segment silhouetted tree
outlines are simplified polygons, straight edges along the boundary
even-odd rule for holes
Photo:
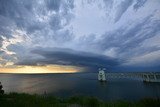
[[[3,86],[2,85],[0,81],[0,93],[1,95],[4,94]]]

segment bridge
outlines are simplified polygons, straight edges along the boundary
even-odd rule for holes
[[[160,82],[160,71],[159,73],[157,72],[147,72],[143,73],[106,73],[106,78],[137,78],[141,79],[145,82]]]

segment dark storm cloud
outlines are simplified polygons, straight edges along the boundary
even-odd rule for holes
[[[0,58],[7,62],[11,62],[23,65],[54,64],[80,66],[85,67],[91,71],[94,71],[94,68],[103,67],[117,68],[117,70],[121,68],[126,69],[137,67],[143,66],[145,62],[152,67],[158,68],[160,47],[159,46],[160,23],[159,14],[159,2],[146,0],[104,0],[100,1],[94,0],[84,0],[80,1],[68,0],[0,0]],[[132,64],[125,67],[120,66],[127,63],[127,62]]]
[[[0,0],[0,51],[4,52],[0,56],[1,57],[3,58],[5,62],[10,61],[15,63],[20,59],[26,58],[30,56],[28,50],[29,52],[31,46],[27,46],[26,44],[31,42],[33,47],[35,43],[41,45],[43,41],[44,42],[50,40],[50,43],[55,43],[64,42],[69,40],[73,37],[69,30],[65,28],[70,22],[73,16],[71,13],[71,11],[74,7],[73,3],[75,2],[72,0],[20,0]],[[25,43],[18,43],[22,41]],[[25,52],[25,54],[22,53]]]
[[[118,59],[111,58],[103,55],[99,55],[91,53],[77,51],[69,49],[55,48],[50,48],[46,49],[40,48],[41,49],[37,49],[30,51],[34,54],[39,55],[44,57],[39,59],[34,60],[32,59],[28,59],[31,61],[29,62],[26,60],[23,61],[18,63],[18,64],[23,65],[29,65],[46,64],[50,64],[67,65],[75,66],[88,67],[112,67],[118,65],[119,65],[119,63]]]
[[[47,0],[46,4],[48,8],[48,9],[52,10],[59,11],[60,6],[61,4],[61,0]]]
[[[72,32],[68,31],[70,30],[66,30],[62,32],[58,32],[54,33],[59,36],[55,38],[54,38],[57,42],[62,43],[63,42],[64,43],[70,41],[74,38]]]
[[[113,6],[113,4],[114,0],[103,0],[103,1],[105,4],[107,8],[112,8]]]
[[[61,25],[62,21],[62,19],[67,21],[66,22],[71,20],[71,15],[69,11],[74,7],[73,4],[73,0],[47,0],[43,1],[39,0],[38,1],[26,0],[28,1],[22,0],[21,1],[15,0],[1,0],[0,3],[0,18],[2,22],[0,23],[2,26],[3,22],[5,25],[10,23],[12,22],[14,24],[20,29],[24,29],[28,32],[26,33],[32,33],[35,31],[43,29],[45,26],[48,27],[48,23],[46,22],[41,22],[40,19],[45,21],[49,20],[50,23],[49,23],[52,28],[56,30],[58,30],[65,26],[63,24],[63,26]],[[55,14],[50,17],[48,17],[50,19],[42,19],[44,15],[46,18],[49,13],[50,12],[55,12]],[[3,32],[4,32],[4,29],[1,28]],[[58,11],[61,10],[61,13]],[[8,21],[9,21],[11,22],[7,22]],[[6,25],[8,26],[10,25]],[[41,2],[43,3],[40,3]]]
[[[131,61],[135,58],[133,57],[141,56],[142,59],[139,59],[140,60],[144,61],[142,60],[149,59],[146,61],[148,65],[145,68],[144,65],[146,65],[145,62],[139,63],[138,62],[134,62],[138,64],[134,65],[132,64],[128,66],[129,65],[124,66],[118,65],[119,66],[114,66],[113,70],[120,71],[126,71],[130,69],[132,69],[132,71],[138,71],[136,70],[142,71],[146,71],[147,69],[151,71],[151,70],[155,71],[159,71],[160,67],[158,64],[160,60],[158,56],[156,55],[152,55],[152,57],[157,57],[157,59],[153,61],[149,61],[152,60],[148,57],[146,57],[144,58],[145,55],[154,53],[155,51],[158,55],[160,48],[158,45],[154,46],[147,46],[143,45],[144,41],[157,37],[160,32],[160,24],[159,20],[153,20],[154,13],[146,17],[142,20],[141,20],[137,23],[135,23],[131,25],[121,26],[122,27],[118,29],[111,32],[107,32],[101,36],[101,39],[97,40],[96,39],[95,35],[92,35],[84,38],[83,36],[80,40],[83,45],[89,45],[91,49],[92,48],[95,48],[101,52],[102,50],[104,53],[104,50],[108,51],[110,49],[116,49],[116,57],[122,60],[123,58],[123,62],[121,62],[121,64],[126,63],[129,58],[134,58],[129,61]],[[148,44],[150,45],[153,43],[149,42]],[[138,60],[138,58],[136,59],[137,60]]]
[[[122,1],[117,7],[116,15],[115,20],[116,23],[122,16],[131,5],[133,2],[133,0],[124,0],[126,1]]]
[[[140,66],[118,66],[111,69],[112,71],[125,72],[159,72],[160,67],[160,63],[159,65],[153,66],[142,66],[144,67]]]
[[[9,19],[5,17],[0,15],[0,35],[2,35],[8,38],[12,37],[11,32],[12,32],[11,29],[13,29],[14,25],[15,26],[13,22]]]
[[[2,40],[3,40],[1,36],[0,38],[0,48],[2,45]]]
[[[100,43],[98,43],[102,49],[102,50],[107,49],[111,47],[116,47],[120,49],[119,51],[119,55],[121,53],[127,53],[128,55],[127,54],[128,58],[131,54],[131,56],[135,53],[133,49],[141,46],[142,43],[147,39],[151,38],[155,36],[159,33],[160,24],[159,21],[155,20],[156,21],[151,21],[152,17],[152,15],[149,16],[139,23],[134,25],[134,26],[128,29],[127,28],[128,26],[123,28],[123,27],[113,32],[108,32],[102,37],[101,41],[97,41]],[[135,51],[139,53],[146,51],[145,50],[145,49],[141,49],[143,50]],[[159,50],[159,48],[155,47],[150,47],[153,49]],[[149,49],[148,47],[148,50],[146,50],[147,53]],[[151,50],[150,52],[152,52]],[[121,39],[122,38],[124,39]],[[106,42],[107,41],[109,42]]]
[[[32,8],[29,12],[28,8],[25,7],[25,3],[27,2],[22,1],[20,2],[16,0],[10,0],[4,1],[6,0],[1,0],[0,3],[0,15],[8,19],[9,20],[10,20],[18,26],[18,27],[23,28],[27,27],[29,23],[30,24],[32,24],[28,21],[33,21],[32,19],[33,17],[31,13],[32,13]],[[30,4],[34,3],[30,1],[29,1]]]
[[[65,7],[66,12],[68,9],[72,9],[74,6],[74,0],[67,0],[65,4],[64,0],[46,0],[46,4],[48,9],[51,10],[59,11],[61,6],[67,5]]]
[[[57,16],[53,16],[51,19],[53,20],[50,20],[50,24],[53,29],[53,30],[57,30],[62,28],[61,21],[60,17],[61,18],[59,15],[55,15]]]
[[[14,30],[18,28],[18,29],[22,29],[26,30],[31,29],[28,27],[34,26],[38,26],[36,25],[35,24],[35,20],[34,20],[35,18],[33,14],[33,9],[32,4],[34,4],[36,3],[31,1],[25,2],[25,1],[9,0],[1,0],[0,3],[0,20],[1,20],[0,24],[2,24],[1,28],[0,26],[0,31],[1,35],[6,36],[12,37],[9,35],[12,35],[12,30]]]
[[[141,7],[145,5],[144,4],[148,1],[146,0],[137,0],[136,4],[133,6],[135,10],[137,10]]]

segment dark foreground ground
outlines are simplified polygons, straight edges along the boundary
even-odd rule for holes
[[[8,94],[0,95],[0,107],[160,107],[160,99],[156,99],[146,98],[139,101],[130,102],[128,101],[102,101],[93,97],[75,96],[64,99],[51,96],[43,95],[31,95],[22,93],[22,94],[15,93],[12,93]]]

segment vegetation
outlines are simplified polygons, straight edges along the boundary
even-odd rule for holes
[[[139,101],[132,102],[126,101],[102,101],[97,99],[93,97],[75,96],[64,99],[55,97],[54,96],[40,95],[32,95],[23,93],[21,94],[15,93],[12,93],[8,94],[0,95],[0,107],[160,107],[160,99],[153,99],[149,98],[143,99]]]

